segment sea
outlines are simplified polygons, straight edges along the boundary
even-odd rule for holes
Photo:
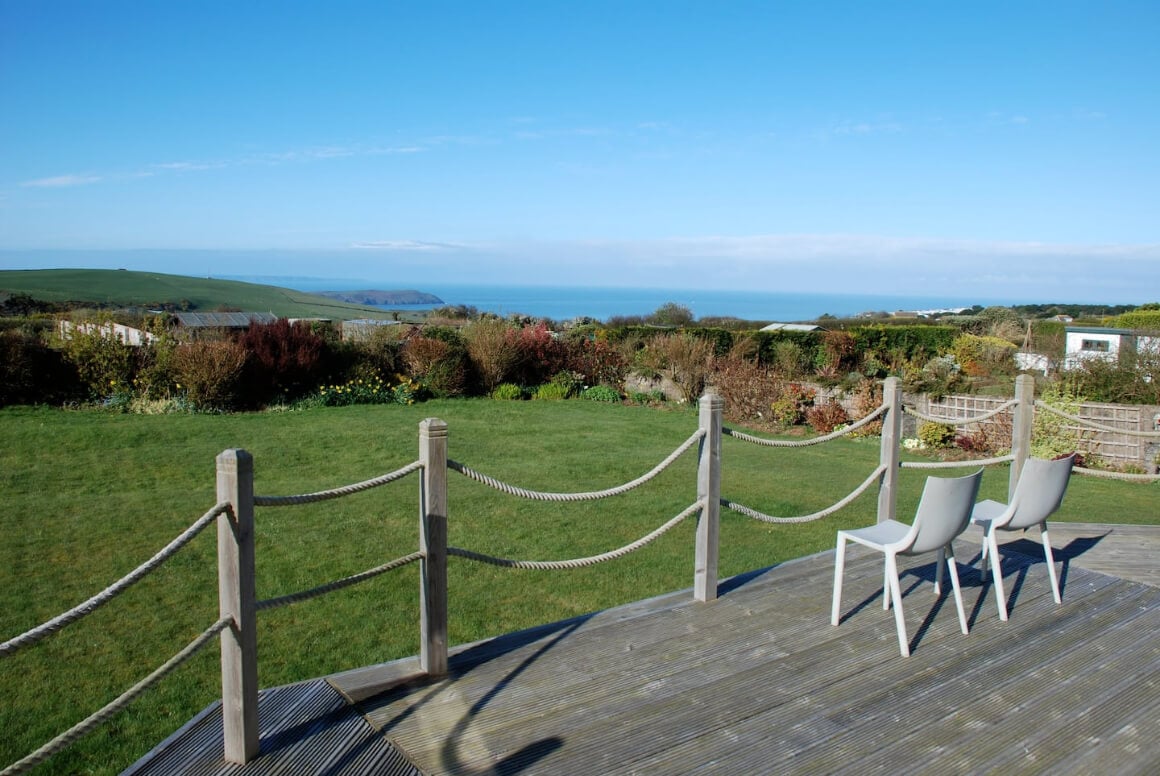
[[[817,293],[649,288],[494,285],[437,284],[410,287],[434,295],[446,305],[463,305],[504,316],[516,314],[559,321],[567,321],[582,317],[605,321],[614,316],[646,316],[671,301],[690,309],[696,318],[732,317],[744,320],[790,322],[815,320],[823,316],[851,317],[868,312],[921,311],[948,310],[1004,302],[956,297],[944,294],[920,296],[850,295]],[[282,282],[277,284],[303,291],[376,289],[381,290],[400,290],[390,285],[336,285],[334,281],[294,278],[294,283]],[[428,310],[442,305],[391,305],[383,309]],[[269,277],[260,282],[273,282]]]

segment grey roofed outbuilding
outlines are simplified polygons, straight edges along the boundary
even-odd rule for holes
[[[277,321],[279,317],[271,313],[245,312],[208,312],[202,313],[181,312],[172,314],[174,319],[183,328],[245,328],[253,323],[270,324]]]
[[[780,330],[791,331],[817,331],[822,330],[821,326],[813,324],[781,323],[772,323],[759,330],[762,331],[776,331]]]

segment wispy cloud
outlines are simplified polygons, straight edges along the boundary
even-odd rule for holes
[[[93,184],[102,180],[101,176],[72,174],[50,177],[41,178],[23,182],[21,185],[25,187],[40,188],[63,188],[80,186]]]
[[[390,251],[417,252],[439,252],[460,250],[463,246],[447,243],[440,243],[409,240],[381,240],[377,241],[364,241],[352,243],[352,247],[358,249],[368,249]]]
[[[144,168],[131,172],[117,172],[99,175],[93,174],[74,174],[40,178],[22,182],[20,186],[35,188],[66,188],[119,180],[148,178],[166,174],[182,174],[256,165],[276,165],[302,163],[365,156],[380,156],[398,154],[414,154],[426,151],[427,147],[421,144],[394,146],[361,146],[325,145],[258,154],[222,160],[183,160],[153,163]]]

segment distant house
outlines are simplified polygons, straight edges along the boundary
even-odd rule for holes
[[[772,323],[760,329],[760,331],[799,331],[806,332],[823,330],[823,327],[813,324],[783,323]]]
[[[1066,327],[1065,366],[1071,368],[1079,366],[1086,361],[1097,359],[1108,361],[1118,361],[1124,353],[1132,351],[1153,350],[1160,346],[1160,338],[1149,336],[1142,336],[1126,329],[1098,327]]]

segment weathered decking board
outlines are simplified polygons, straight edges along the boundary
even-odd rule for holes
[[[717,602],[699,605],[684,591],[453,650],[450,678],[433,684],[414,679],[415,660],[395,661],[264,693],[262,703],[263,756],[244,768],[221,763],[220,720],[215,731],[212,709],[140,764],[136,773],[408,773],[402,753],[423,773],[576,773],[955,772],[1160,772],[1160,589],[1087,570],[1099,553],[1117,548],[1107,540],[1124,527],[1121,554],[1145,567],[1160,535],[1156,528],[1134,535],[1132,526],[1082,526],[1070,534],[1062,523],[1050,525],[1065,586],[1062,606],[1052,600],[1037,536],[1013,541],[1005,552],[1004,574],[1012,609],[1010,622],[998,621],[992,589],[973,570],[962,573],[971,635],[960,635],[952,599],[932,595],[933,558],[921,558],[903,570],[904,607],[913,655],[899,657],[892,615],[881,608],[882,556],[852,548],[848,556],[841,626],[828,625],[833,568],[832,551],[727,581]],[[976,560],[979,546],[962,541],[959,561]],[[294,744],[299,734],[313,742]]]

